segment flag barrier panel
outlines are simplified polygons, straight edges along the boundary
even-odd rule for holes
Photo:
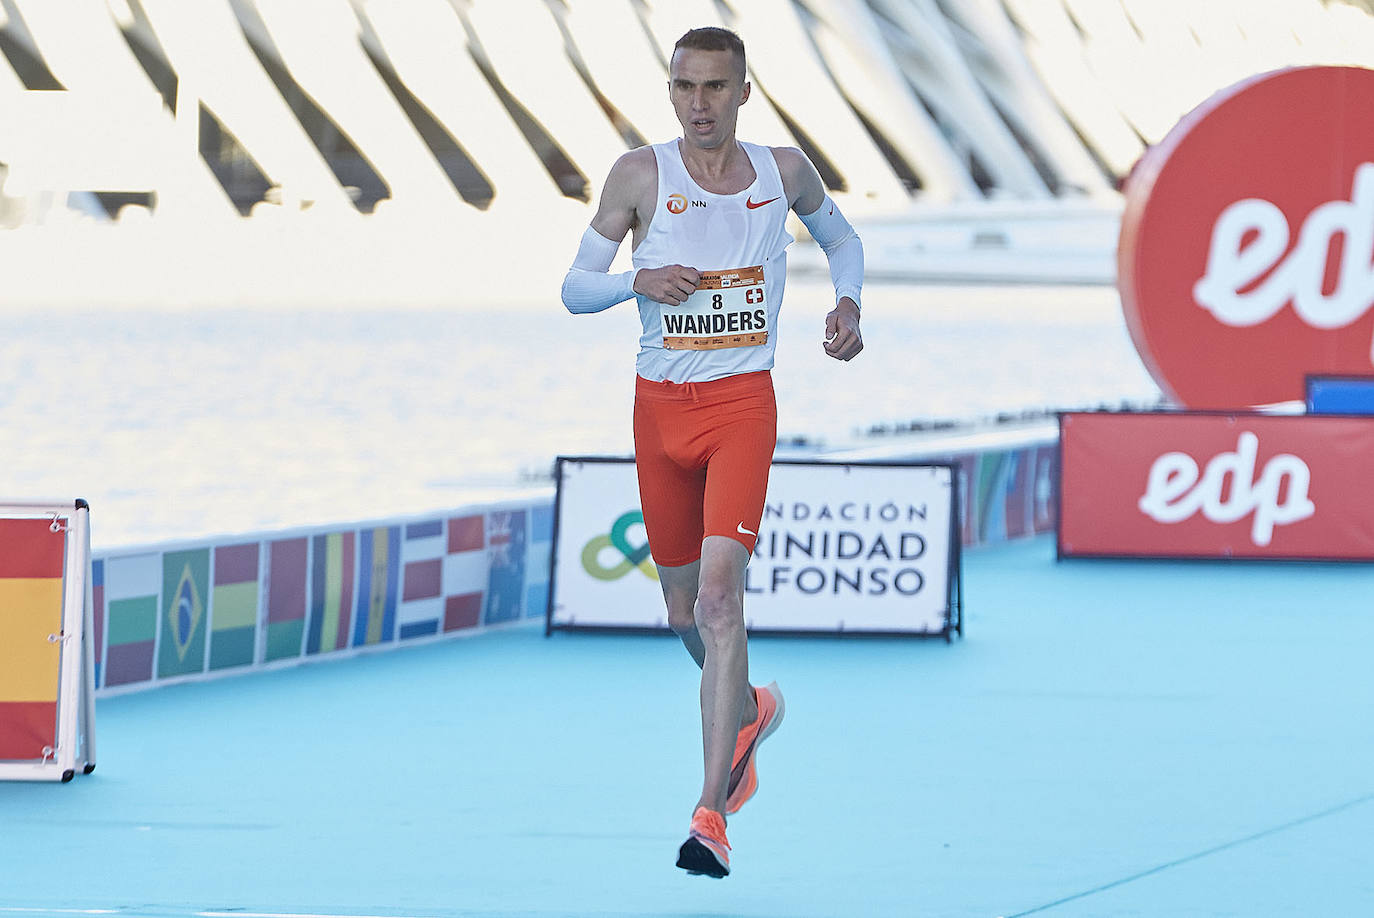
[[[83,584],[89,603],[66,602],[71,608],[88,607],[92,618],[83,630],[88,665],[75,669],[98,696],[379,651],[499,628],[544,622],[548,602],[554,518],[554,489],[540,488],[512,496],[426,514],[107,549],[91,555]],[[964,547],[1053,531],[1055,447],[1039,441],[941,454],[958,469],[960,497],[958,525]],[[66,694],[93,725],[93,705],[83,701],[79,686]],[[42,520],[51,514],[50,504],[26,504],[21,515]],[[89,760],[93,763],[93,729],[87,739]]]
[[[89,509],[84,501],[0,501],[0,779],[70,781],[78,768],[89,774],[95,763],[92,651],[93,598],[90,581]]]
[[[525,497],[423,515],[124,548],[97,553],[91,563],[97,638],[93,651],[96,692],[107,694],[382,650],[542,618],[546,600],[553,497],[543,490]]]

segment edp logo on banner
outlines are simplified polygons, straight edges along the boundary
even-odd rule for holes
[[[1198,464],[1187,452],[1168,452],[1156,459],[1149,471],[1146,492],[1137,504],[1143,512],[1159,523],[1177,523],[1200,512],[1212,523],[1228,523],[1252,516],[1251,543],[1259,549],[1271,543],[1275,526],[1292,523],[1312,516],[1316,508],[1308,496],[1311,475],[1308,465],[1299,457],[1289,454],[1279,454],[1270,459],[1256,479],[1255,466],[1259,440],[1253,432],[1240,433],[1236,451],[1220,453],[1208,461],[1200,478]]]
[[[945,635],[962,629],[958,613],[959,546],[956,522],[956,471],[947,464],[895,465],[774,462],[765,509],[745,581],[745,623],[754,631],[857,631]],[[636,473],[632,461],[559,458],[557,465],[558,491],[549,627],[667,628],[664,602],[640,513]]]
[[[1374,465],[1374,418],[1183,413],[1102,413],[1067,413],[1061,416],[1061,513],[1059,529],[1059,556],[1122,556],[1200,558],[1270,558],[1374,560],[1374,491],[1357,485]]]
[[[1145,365],[1162,389],[1177,403],[1190,408],[1234,409],[1303,399],[1306,374],[1369,374],[1374,372],[1374,116],[1374,70],[1349,67],[1290,68],[1252,78],[1220,92],[1192,112],[1141,159],[1128,184],[1118,255],[1118,283],[1128,328]]]

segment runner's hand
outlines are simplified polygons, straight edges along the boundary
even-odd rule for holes
[[[859,311],[855,303],[846,296],[826,317],[825,329],[826,337],[824,348],[828,355],[838,360],[849,361],[863,349],[863,343],[859,327]]]
[[[700,280],[700,274],[696,269],[680,265],[669,265],[660,268],[639,270],[636,274],[632,285],[635,292],[660,303],[675,306],[679,305],[695,291]]]

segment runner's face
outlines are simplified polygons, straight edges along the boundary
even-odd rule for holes
[[[669,85],[670,97],[686,141],[704,149],[716,149],[734,138],[738,109],[749,96],[749,85],[738,71],[733,54],[728,51],[708,51],[693,49],[678,49],[672,58]]]

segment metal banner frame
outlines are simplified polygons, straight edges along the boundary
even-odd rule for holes
[[[48,641],[60,645],[57,692],[57,717],[53,744],[33,759],[0,760],[0,780],[71,781],[78,769],[89,775],[95,768],[94,650],[93,597],[88,503],[80,499],[73,501],[0,500],[0,519],[49,519],[52,532],[65,532],[62,586],[61,632],[48,636]]]

